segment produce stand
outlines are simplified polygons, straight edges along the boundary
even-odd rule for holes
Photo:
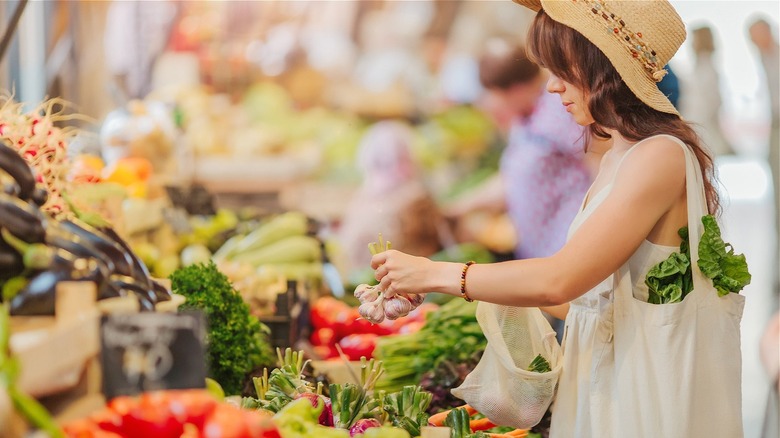
[[[373,283],[370,273],[348,271],[337,231],[367,175],[358,162],[368,129],[392,119],[408,128],[414,140],[414,159],[433,198],[446,200],[455,182],[477,167],[482,155],[490,153],[497,133],[485,114],[467,104],[428,101],[402,80],[381,91],[348,79],[329,84],[328,75],[295,56],[303,41],[297,37],[285,71],[273,75],[263,63],[271,59],[253,52],[252,39],[273,37],[273,28],[288,22],[300,33],[320,18],[317,7],[354,8],[356,42],[359,23],[381,6],[360,3],[297,6],[286,2],[261,4],[183,2],[179,7],[169,43],[161,55],[160,72],[150,67],[153,92],[134,101],[119,100],[87,115],[102,118],[96,126],[43,105],[38,110],[63,142],[55,146],[65,151],[53,170],[34,155],[52,153],[46,142],[32,152],[26,143],[43,138],[36,115],[10,105],[24,123],[17,131],[0,133],[42,178],[33,184],[53,197],[42,206],[30,196],[19,195],[1,170],[0,183],[27,220],[44,225],[44,238],[28,238],[82,264],[104,262],[106,270],[84,282],[59,281],[53,314],[10,317],[10,353],[21,367],[13,385],[39,402],[68,436],[85,436],[124,426],[120,436],[168,436],[159,429],[147,429],[156,419],[182,432],[200,433],[205,424],[263,424],[263,436],[249,426],[235,436],[303,437],[347,437],[353,426],[366,437],[470,438],[479,431],[469,429],[458,436],[446,425],[428,426],[429,415],[461,406],[464,401],[446,397],[475,364],[484,346],[471,308],[420,300],[408,311],[372,325],[353,293],[359,283]],[[107,375],[101,333],[107,316],[183,315],[200,311],[207,320],[202,355],[189,358],[205,369],[209,379],[181,389],[141,390],[114,398],[106,387]],[[101,238],[116,232],[113,244],[63,233],[58,240],[51,236],[69,221]],[[16,414],[13,438],[32,432],[32,421]],[[22,286],[48,268],[37,265],[18,271]],[[328,397],[330,417],[298,399],[317,400]],[[455,8],[436,27],[435,35],[447,33]],[[75,125],[98,131],[92,139],[69,129]],[[448,237],[449,255],[468,256]],[[70,257],[92,243],[95,255]],[[62,26],[76,24],[77,5]],[[197,188],[198,203],[184,199]],[[223,20],[236,26],[208,28]],[[435,336],[436,330],[449,331],[453,336]],[[11,304],[15,289],[2,298]],[[25,4],[23,0],[17,6],[16,20]],[[108,9],[95,3],[90,11]],[[0,253],[8,251],[0,237]]]

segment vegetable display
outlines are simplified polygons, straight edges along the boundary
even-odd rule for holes
[[[381,290],[378,286],[370,286],[366,284],[360,284],[355,290],[354,295],[361,303],[358,311],[362,317],[372,323],[377,324],[382,322],[386,318],[390,320],[394,320],[407,315],[413,310],[422,304],[425,299],[425,295],[421,294],[389,294],[385,291]],[[372,256],[390,249],[391,245],[390,241],[384,241],[381,234],[379,234],[379,243],[372,242],[368,245]]]
[[[209,376],[221,384],[228,395],[240,394],[247,374],[261,365],[272,363],[273,354],[267,338],[270,330],[250,314],[248,307],[226,277],[217,268],[213,261],[206,264],[197,264],[178,269],[171,275],[172,289],[186,297],[186,301],[179,309],[198,309],[204,311],[208,321],[207,343],[208,353]]]
[[[308,363],[303,358],[303,352],[284,351],[277,350],[279,366],[270,372],[264,370],[263,376],[254,379],[257,397],[243,397],[241,404],[242,408],[263,410],[277,414],[275,418],[289,417],[291,412],[298,412],[293,420],[281,424],[282,432],[296,430],[303,437],[307,432],[324,431],[323,427],[330,427],[342,432],[326,432],[324,436],[354,436],[362,434],[366,437],[369,429],[381,429],[382,433],[376,436],[399,436],[398,431],[403,430],[406,436],[420,436],[421,427],[429,424],[427,411],[432,395],[417,386],[408,386],[397,392],[375,391],[374,387],[384,372],[382,362],[361,358],[359,383],[342,383],[328,385],[328,397],[324,395],[322,385],[315,386],[307,381],[303,374]]]
[[[94,413],[87,418],[70,422],[64,426],[65,434],[70,437],[104,437],[108,438],[135,437],[178,438],[182,437],[227,438],[283,438],[270,415],[262,412],[244,410],[217,400],[205,390],[170,390],[146,393],[136,397],[123,396],[111,400],[105,409]]]
[[[338,357],[337,345],[350,360],[360,360],[361,356],[373,357],[377,341],[387,335],[412,333],[422,328],[427,314],[438,309],[437,305],[430,303],[424,303],[404,317],[393,320],[385,319],[381,324],[371,324],[368,320],[361,318],[357,308],[333,297],[327,296],[319,298],[312,303],[310,315],[312,326],[312,333],[309,340],[314,347],[314,353],[321,358],[327,359]]]
[[[156,302],[171,300],[170,293],[160,284],[152,280],[146,267],[112,228],[103,222],[96,221],[92,224],[75,217],[55,219],[42,209],[49,193],[42,187],[29,189],[29,180],[35,180],[33,169],[17,158],[12,158],[17,152],[5,145],[0,146],[0,174],[5,193],[0,193],[0,256],[2,299],[10,304],[10,310],[13,315],[54,315],[55,286],[62,281],[88,281],[96,284],[99,299],[134,295],[142,310],[154,310]],[[84,214],[86,218],[94,219],[94,215]]]
[[[711,279],[720,297],[731,293],[738,293],[752,281],[744,254],[735,254],[732,246],[722,240],[721,233],[715,218],[709,214],[700,218],[705,228],[698,246],[699,257],[698,265],[703,275]],[[682,239],[679,252],[674,252],[667,258],[651,268],[646,275],[645,282],[649,290],[648,303],[659,304],[681,302],[693,288],[688,231],[686,226],[677,231]]]
[[[472,360],[476,356],[480,356],[486,345],[486,340],[476,320],[476,303],[470,303],[463,300],[452,300],[440,307],[438,311],[429,313],[426,318],[426,324],[418,331],[411,334],[381,337],[378,341],[375,356],[383,361],[386,372],[383,379],[378,384],[378,388],[389,391],[397,391],[405,386],[418,384],[426,373],[436,369],[443,363],[454,365]],[[450,386],[443,389],[449,393]]]

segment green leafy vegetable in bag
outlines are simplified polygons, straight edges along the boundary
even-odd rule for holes
[[[549,362],[539,353],[532,361],[528,366],[527,370],[533,372],[542,373],[551,372],[551,366]]]
[[[722,240],[720,230],[713,216],[703,216],[704,231],[699,246],[699,256],[698,265],[703,274],[713,280],[713,285],[718,291],[719,296],[724,296],[730,293],[737,293],[750,283],[751,277],[744,254],[735,254],[732,245]]]
[[[704,231],[698,246],[699,256],[698,265],[703,275],[711,279],[720,297],[732,293],[738,293],[750,282],[751,278],[744,254],[735,254],[732,246],[722,240],[721,232],[714,217],[710,215],[702,216]],[[661,304],[681,302],[693,288],[689,243],[688,228],[683,226],[678,232],[682,240],[679,252],[672,253],[669,257],[651,268],[646,275],[645,283],[648,287],[649,293],[648,302],[654,304]]]

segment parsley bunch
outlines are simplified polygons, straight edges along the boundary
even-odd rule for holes
[[[208,323],[207,343],[209,370],[209,376],[221,384],[226,394],[232,395],[241,393],[246,375],[261,364],[273,362],[273,353],[268,340],[269,329],[250,314],[249,308],[224,274],[219,271],[214,263],[210,261],[206,264],[195,264],[176,270],[170,277],[173,291],[186,297],[186,302],[180,306],[180,310],[197,309],[205,313]]]

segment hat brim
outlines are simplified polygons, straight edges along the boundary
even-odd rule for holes
[[[575,2],[570,1],[540,0],[512,0],[516,3],[535,11],[544,10],[550,18],[577,31],[602,51],[620,75],[623,81],[634,94],[638,98],[647,105],[661,112],[679,115],[678,111],[667,97],[659,89],[656,81],[651,77],[640,63],[633,60],[629,49],[605,30],[597,21],[589,19],[572,20],[572,17],[581,17],[582,11]]]
[[[516,3],[520,5],[530,9],[534,11],[534,12],[538,12],[542,7],[541,0],[512,0]]]

